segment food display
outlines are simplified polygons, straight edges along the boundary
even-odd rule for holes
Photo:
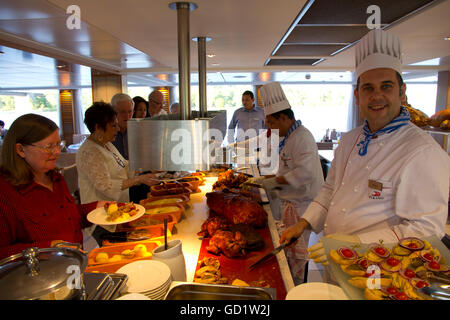
[[[191,184],[187,182],[172,182],[168,183],[163,183],[159,185],[157,185],[151,186],[150,192],[152,196],[178,195],[179,194],[189,194],[193,192],[194,191]]]
[[[147,240],[149,241],[114,244],[110,246],[104,246],[100,248],[93,249],[89,252],[88,259],[88,265],[86,269],[87,272],[99,272],[114,273],[121,267],[131,262],[150,259],[152,258],[152,251],[163,243],[160,241]]]
[[[232,189],[230,188],[239,188],[241,184],[248,180],[248,176],[242,173],[236,173],[232,170],[230,169],[222,173],[219,173],[218,178],[218,180],[214,183],[213,187],[213,191],[222,190],[226,188]]]
[[[229,258],[241,257],[245,255],[246,240],[243,234],[239,231],[235,232],[231,231],[217,230],[212,237],[209,242],[209,246],[206,248],[208,252],[215,254],[219,254],[221,252]]]
[[[261,228],[267,226],[267,213],[259,203],[240,194],[233,193],[224,191],[211,192],[206,194],[208,207],[217,214],[224,217],[234,224],[247,224],[257,228]]]
[[[156,178],[159,180],[163,181],[167,181],[179,179],[190,175],[190,173],[186,171],[168,171],[166,172],[162,172],[155,174]]]
[[[146,209],[153,208],[158,206],[173,205],[180,205],[184,207],[186,207],[188,202],[190,198],[189,194],[172,195],[160,196],[152,196],[150,193],[147,199],[140,200],[140,204]]]
[[[150,208],[146,209],[145,214],[147,215],[151,215],[168,213],[175,212],[180,210],[180,207],[174,206],[164,206],[162,207]]]
[[[401,239],[395,244],[389,246],[378,243],[367,245],[340,245],[328,251],[328,255],[333,264],[334,273],[344,290],[347,288],[344,281],[354,287],[362,290],[365,298],[371,300],[382,300],[386,299],[403,300],[426,300],[431,298],[417,290],[431,285],[430,279],[437,277],[450,281],[450,269],[441,251],[427,240],[413,237]],[[349,276],[342,277],[341,271]]]
[[[410,106],[411,105],[408,105],[404,106],[408,111],[410,115],[410,121],[416,125],[420,127],[423,127],[429,125],[430,121],[430,118],[423,112]]]
[[[105,204],[104,208],[105,208],[107,215],[106,220],[112,222],[117,222],[126,221],[138,213],[137,209],[133,202],[129,203],[118,203],[114,201],[114,202],[109,203]]]
[[[430,122],[429,120],[430,125],[436,128],[447,129],[449,129],[450,113],[450,108],[447,108],[436,113],[430,117]]]
[[[229,279],[222,277],[220,269],[220,263],[218,259],[211,257],[206,257],[198,262],[199,265],[194,277],[194,282],[212,284],[227,284]]]

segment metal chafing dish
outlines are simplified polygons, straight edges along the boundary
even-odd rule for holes
[[[84,299],[84,294],[83,273],[87,265],[87,257],[81,250],[64,247],[43,248],[43,249],[33,247],[25,250],[21,253],[11,256],[0,261],[0,296],[0,300],[30,300],[28,299],[51,300]]]
[[[244,287],[228,285],[207,284],[188,282],[180,282],[174,284],[167,294],[164,300],[274,300],[276,292],[275,288]]]

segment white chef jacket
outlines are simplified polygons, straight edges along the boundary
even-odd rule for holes
[[[317,149],[317,145],[310,131],[302,125],[289,135],[283,148],[279,156],[279,167],[277,176],[282,176],[288,181],[289,185],[281,185],[282,189],[278,198],[292,202],[297,207],[304,206],[305,203],[310,203],[318,193],[323,183],[323,174]]]
[[[323,230],[324,234],[341,233],[358,235],[362,243],[378,242],[381,238],[385,243],[397,242],[399,238],[413,236],[417,237],[435,235],[439,238],[443,237],[448,208],[448,196],[450,172],[450,163],[449,158],[432,137],[410,122],[393,133],[381,134],[370,142],[366,156],[358,155],[358,143],[365,138],[361,126],[346,134],[335,151],[335,155],[326,181],[316,198],[307,209],[303,216],[311,225],[313,230],[317,233]]]

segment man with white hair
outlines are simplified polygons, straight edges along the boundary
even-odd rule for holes
[[[112,143],[126,160],[129,160],[128,148],[127,129],[127,121],[132,118],[133,114],[134,106],[134,102],[131,97],[127,94],[122,93],[118,93],[113,96],[111,100],[111,104],[117,113],[117,117],[118,123],[120,130],[117,134],[115,141]]]
[[[354,92],[356,103],[365,119],[364,125],[350,131],[342,139],[337,149],[326,181],[318,195],[307,209],[300,221],[282,234],[280,242],[287,242],[293,237],[300,235],[306,230],[312,229],[317,233],[323,231],[326,236],[333,239],[357,243],[377,243],[381,240],[385,243],[395,243],[400,239],[408,237],[425,237],[434,235],[440,239],[445,235],[445,225],[447,217],[450,168],[449,157],[430,135],[410,122],[409,113],[401,104],[406,88],[401,76],[401,56],[400,41],[396,36],[376,28],[362,38],[356,47],[356,66],[357,86]],[[328,264],[322,243],[320,242],[309,249],[311,258],[316,262]]]

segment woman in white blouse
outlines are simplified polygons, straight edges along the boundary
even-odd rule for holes
[[[84,122],[91,134],[85,141],[79,149],[76,156],[81,203],[87,203],[98,200],[125,202],[129,202],[129,187],[141,184],[152,185],[157,183],[153,174],[135,175],[134,172],[130,172],[128,163],[111,142],[114,140],[119,130],[117,119],[117,114],[110,104],[102,102],[95,102],[91,107],[86,110]]]

